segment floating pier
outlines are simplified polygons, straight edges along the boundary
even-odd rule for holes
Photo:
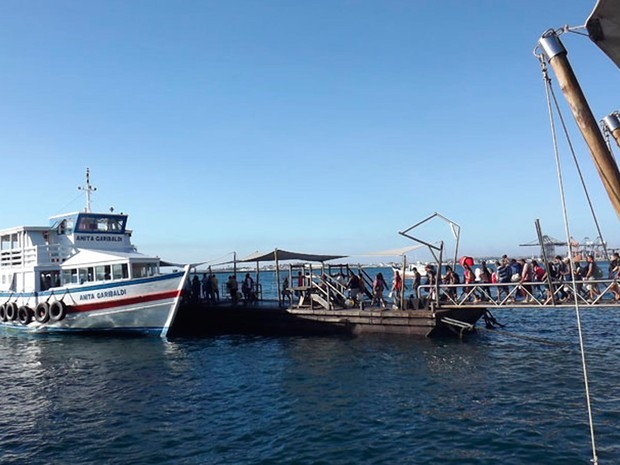
[[[476,322],[483,316],[485,309],[478,307],[443,309],[429,309],[403,310],[375,307],[362,310],[358,308],[332,310],[321,308],[284,308],[279,306],[277,301],[262,301],[248,306],[226,302],[215,305],[206,303],[183,304],[169,334],[173,336],[198,336],[222,334],[310,335],[325,334],[338,334],[354,336],[373,333],[386,334],[396,334],[426,337],[453,335],[462,335],[474,330]]]

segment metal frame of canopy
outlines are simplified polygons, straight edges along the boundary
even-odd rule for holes
[[[444,241],[439,241],[439,247],[429,242],[413,236],[409,235],[409,232],[418,227],[436,218],[442,220],[448,224],[455,239],[454,263],[457,263],[458,251],[461,226],[439,213],[436,212],[426,218],[401,232],[400,230],[399,234],[423,245],[427,246],[429,250],[437,262],[438,266],[437,275],[435,281],[435,303],[439,305],[439,287],[440,277],[444,248]],[[437,251],[439,252],[439,257],[434,253]],[[403,264],[403,276],[404,274],[405,264]]]

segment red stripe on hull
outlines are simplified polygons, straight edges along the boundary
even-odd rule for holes
[[[128,298],[82,305],[72,306],[68,307],[68,313],[77,312],[85,312],[104,309],[108,309],[130,305],[149,302],[171,298],[177,298],[181,293],[181,291],[177,290],[170,291],[154,294],[132,297]]]

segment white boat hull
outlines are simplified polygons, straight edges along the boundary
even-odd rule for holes
[[[179,303],[184,283],[185,273],[181,272],[168,275],[98,284],[92,284],[54,289],[45,292],[17,295],[12,296],[7,293],[0,293],[1,303],[15,302],[19,307],[24,306],[34,310],[39,303],[61,300],[66,306],[66,316],[59,321],[49,321],[44,323],[33,320],[25,325],[16,320],[0,322],[6,327],[37,332],[68,331],[128,331],[165,333],[171,323]]]

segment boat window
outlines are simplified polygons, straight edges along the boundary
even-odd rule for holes
[[[80,268],[79,271],[79,283],[82,284],[88,281],[88,270],[84,268]]]
[[[72,233],[73,229],[73,220],[68,218],[62,220],[59,224],[57,228],[57,232],[59,235],[70,234]]]
[[[45,273],[41,273],[40,276],[40,287],[41,291],[44,291],[52,287],[51,282],[51,278],[49,274]]]
[[[63,285],[75,283],[75,284],[78,283],[78,270],[76,269],[71,269],[67,270],[62,270],[61,277],[61,282]]]
[[[2,250],[10,250],[19,249],[20,240],[20,235],[16,233],[12,234],[8,234],[1,237],[0,246]]]
[[[90,233],[123,233],[125,228],[126,216],[99,215],[87,214],[80,214],[78,218],[78,224],[75,232]]]
[[[95,269],[96,281],[100,281],[109,280],[111,279],[111,267],[110,265],[106,265],[104,266],[96,266]]]
[[[124,264],[116,264],[112,265],[112,278],[116,280],[117,279],[123,279],[128,278],[128,268],[127,264],[123,263]]]
[[[134,263],[132,266],[132,274],[133,278],[148,277],[153,276],[157,274],[157,264],[138,264]]]
[[[42,272],[40,275],[40,281],[41,291],[44,291],[53,287],[60,287],[60,271],[51,271],[49,272]]]

